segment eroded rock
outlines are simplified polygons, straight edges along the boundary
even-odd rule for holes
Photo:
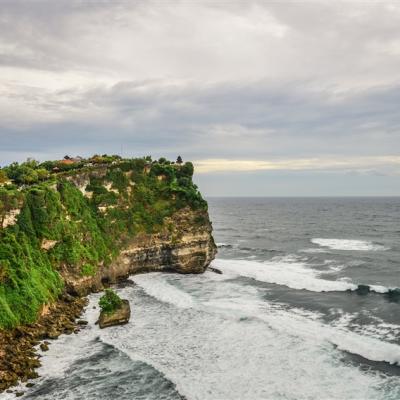
[[[112,326],[125,324],[129,322],[131,312],[129,302],[128,300],[122,300],[122,303],[120,307],[114,311],[110,313],[105,313],[107,312],[102,311],[99,318],[99,326],[101,329]]]

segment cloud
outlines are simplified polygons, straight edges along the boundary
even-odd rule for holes
[[[85,155],[96,152],[119,152],[122,146],[125,154],[175,157],[179,153],[186,159],[198,160],[199,170],[219,171],[226,166],[235,171],[277,169],[315,171],[319,166],[332,171],[374,171],[375,175],[394,173],[397,167],[390,157],[397,157],[400,146],[400,119],[398,111],[400,103],[400,5],[388,1],[363,3],[349,1],[269,2],[262,1],[200,2],[175,1],[173,8],[169,2],[155,1],[120,2],[42,1],[27,3],[22,1],[4,2],[0,10],[0,157],[2,164],[32,156],[40,158],[55,158],[68,153]]]
[[[350,159],[336,158],[330,158],[294,159],[267,161],[259,160],[240,160],[218,159],[210,159],[194,161],[197,173],[228,172],[272,171],[350,171],[357,172],[376,173],[375,168],[394,169],[395,173],[399,174],[400,170],[400,156],[383,156],[379,157],[358,157]]]

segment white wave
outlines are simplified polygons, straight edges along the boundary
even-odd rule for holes
[[[321,344],[325,342],[330,343],[342,351],[361,356],[371,361],[377,361],[386,362],[392,364],[400,364],[400,346],[396,344],[385,342],[368,330],[362,331],[360,327],[357,332],[353,332],[347,329],[350,321],[351,315],[346,315],[332,326],[324,323],[320,320],[321,314],[296,308],[288,308],[281,304],[277,303],[268,303],[247,299],[240,301],[236,298],[232,299],[228,299],[217,299],[206,303],[206,305],[223,309],[234,311],[240,311],[264,321],[273,329],[277,330],[281,333],[285,333]],[[387,326],[391,328],[400,326]]]
[[[97,302],[100,294],[89,295],[90,302],[85,314],[89,324],[82,334],[65,336],[65,342],[58,340],[53,343],[54,348],[45,354],[42,361],[47,370],[46,376],[53,375],[52,369],[58,360],[48,356],[53,354],[70,359],[69,350],[79,351],[83,358],[86,354],[86,349],[91,340],[97,337],[122,351],[134,360],[141,360],[156,368],[177,385],[178,391],[188,399],[212,400],[217,399],[250,400],[265,398],[320,400],[322,392],[324,398],[335,399],[398,399],[398,380],[389,381],[376,374],[366,372],[342,362],[340,353],[332,345],[377,361],[384,360],[395,363],[399,355],[399,346],[387,346],[378,340],[371,340],[322,323],[317,314],[299,309],[287,309],[275,303],[266,303],[260,295],[260,289],[254,286],[237,284],[230,281],[216,283],[208,278],[218,274],[187,276],[154,273],[146,275],[136,275],[131,278],[148,293],[153,292],[155,297],[174,304],[181,303],[187,290],[195,308],[184,308],[177,311],[174,307],[161,307],[159,302],[151,301],[136,287],[127,287],[118,291],[121,297],[129,299],[134,313],[129,324],[101,330],[93,323],[98,314]],[[159,289],[159,294],[154,291],[150,286]],[[286,383],[296,382],[295,386]]]
[[[386,287],[381,285],[369,285],[371,291],[382,294],[387,293],[389,292],[389,288]],[[395,288],[390,288],[393,289]]]
[[[400,364],[400,346],[396,344],[385,342],[373,337],[364,335],[324,324],[318,321],[313,321],[292,313],[290,311],[285,313],[280,312],[263,318],[269,323],[271,327],[295,335],[312,340],[325,341],[335,345],[340,350],[348,352],[352,354],[359,355],[368,360],[375,361],[387,362],[391,364]]]
[[[152,273],[136,275],[130,277],[129,279],[139,285],[146,293],[155,298],[163,302],[171,304],[180,308],[189,308],[193,307],[193,300],[191,296],[166,282],[164,278],[161,273]]]
[[[244,260],[230,260],[218,259],[213,262],[213,266],[217,267],[225,273],[249,277],[260,281],[282,285],[299,290],[303,289],[316,292],[331,291],[340,291],[353,290],[357,289],[357,285],[346,281],[334,281],[318,278],[319,272],[312,269],[303,262],[290,261],[286,259],[264,262],[260,262]]]
[[[306,248],[308,249],[304,249],[300,250],[300,252],[307,253],[312,253],[310,254],[317,253],[326,253],[327,251],[326,249],[320,248]]]
[[[276,258],[270,261],[261,262],[246,260],[228,259],[218,259],[213,261],[212,265],[222,270],[224,274],[230,274],[236,276],[245,276],[263,282],[287,286],[293,289],[302,290],[302,289],[317,292],[342,291],[353,291],[357,289],[358,283],[351,282],[346,277],[339,280],[331,280],[323,279],[319,277],[322,273],[328,273],[333,271],[317,271],[313,269],[304,262],[295,257],[291,256],[280,259]],[[369,285],[371,291],[382,294],[387,293],[390,289],[384,286],[378,285]],[[341,268],[343,267],[339,265],[334,272]]]
[[[311,239],[312,244],[313,243],[323,247],[326,247],[333,250],[342,250],[363,251],[372,251],[387,250],[386,247],[369,241],[359,240],[338,239],[320,238],[315,238]]]
[[[400,325],[396,324],[386,323],[381,319],[375,316],[368,314],[368,317],[374,321],[374,323],[362,323],[357,322],[357,318],[359,313],[346,313],[339,309],[335,311],[340,314],[340,317],[332,322],[332,325],[341,329],[351,329],[351,331],[356,332],[362,335],[367,336],[373,337],[380,340],[390,341],[394,342],[400,340]]]

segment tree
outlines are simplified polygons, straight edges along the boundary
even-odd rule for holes
[[[49,172],[44,168],[40,168],[36,170],[37,175],[39,180],[44,181],[42,180],[46,180],[49,176]]]
[[[182,164],[183,162],[182,157],[179,155],[177,158],[176,163],[178,164]]]
[[[6,174],[3,170],[0,170],[0,184],[4,183],[8,181],[8,178]]]
[[[182,166],[180,171],[183,176],[192,177],[194,172],[194,167],[192,163],[191,162],[187,162]]]
[[[17,184],[30,184],[38,182],[38,175],[35,168],[38,166],[37,162],[33,160],[28,160],[28,161],[19,165],[17,162],[15,162],[4,168],[9,178],[13,180]]]

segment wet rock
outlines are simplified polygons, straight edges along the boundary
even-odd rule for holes
[[[35,384],[31,382],[30,382],[26,384],[26,387],[30,388],[34,386]]]
[[[40,345],[40,349],[43,351],[48,351],[49,349],[48,345],[45,343],[41,343]]]
[[[84,320],[78,320],[77,323],[79,325],[87,325],[88,323],[88,321]]]
[[[68,303],[70,303],[74,301],[74,297],[71,295],[67,293],[66,293],[62,296],[62,300]]]
[[[219,274],[223,274],[222,271],[216,268],[212,267],[208,267],[209,270],[215,273]]]
[[[125,324],[129,322],[131,312],[129,302],[128,300],[122,300],[121,306],[112,313],[106,313],[102,311],[100,315],[98,323],[101,329],[112,326]]]
[[[24,392],[17,392],[15,393],[16,397],[20,397],[24,395]]]
[[[371,292],[370,287],[371,286],[366,285],[359,284],[356,290],[357,294],[362,295],[366,295]]]
[[[39,374],[37,372],[33,371],[32,371],[28,373],[27,378],[30,379],[35,379],[39,377]]]
[[[39,345],[43,352],[50,343],[46,341],[39,344],[39,341],[48,338],[56,339],[63,332],[66,330],[76,331],[77,327],[74,320],[79,317],[84,307],[87,303],[86,299],[63,296],[59,301],[49,306],[48,312],[41,315],[37,323],[29,324],[9,330],[0,330],[0,392],[18,384],[18,382],[26,382],[30,379],[36,379],[38,375],[35,369],[40,366],[40,362],[34,346]]]
[[[61,332],[55,329],[51,329],[48,333],[47,331],[47,337],[50,339],[57,339],[61,334]]]
[[[390,301],[399,302],[400,302],[400,288],[397,288],[393,289],[389,289],[388,293],[386,295]]]

